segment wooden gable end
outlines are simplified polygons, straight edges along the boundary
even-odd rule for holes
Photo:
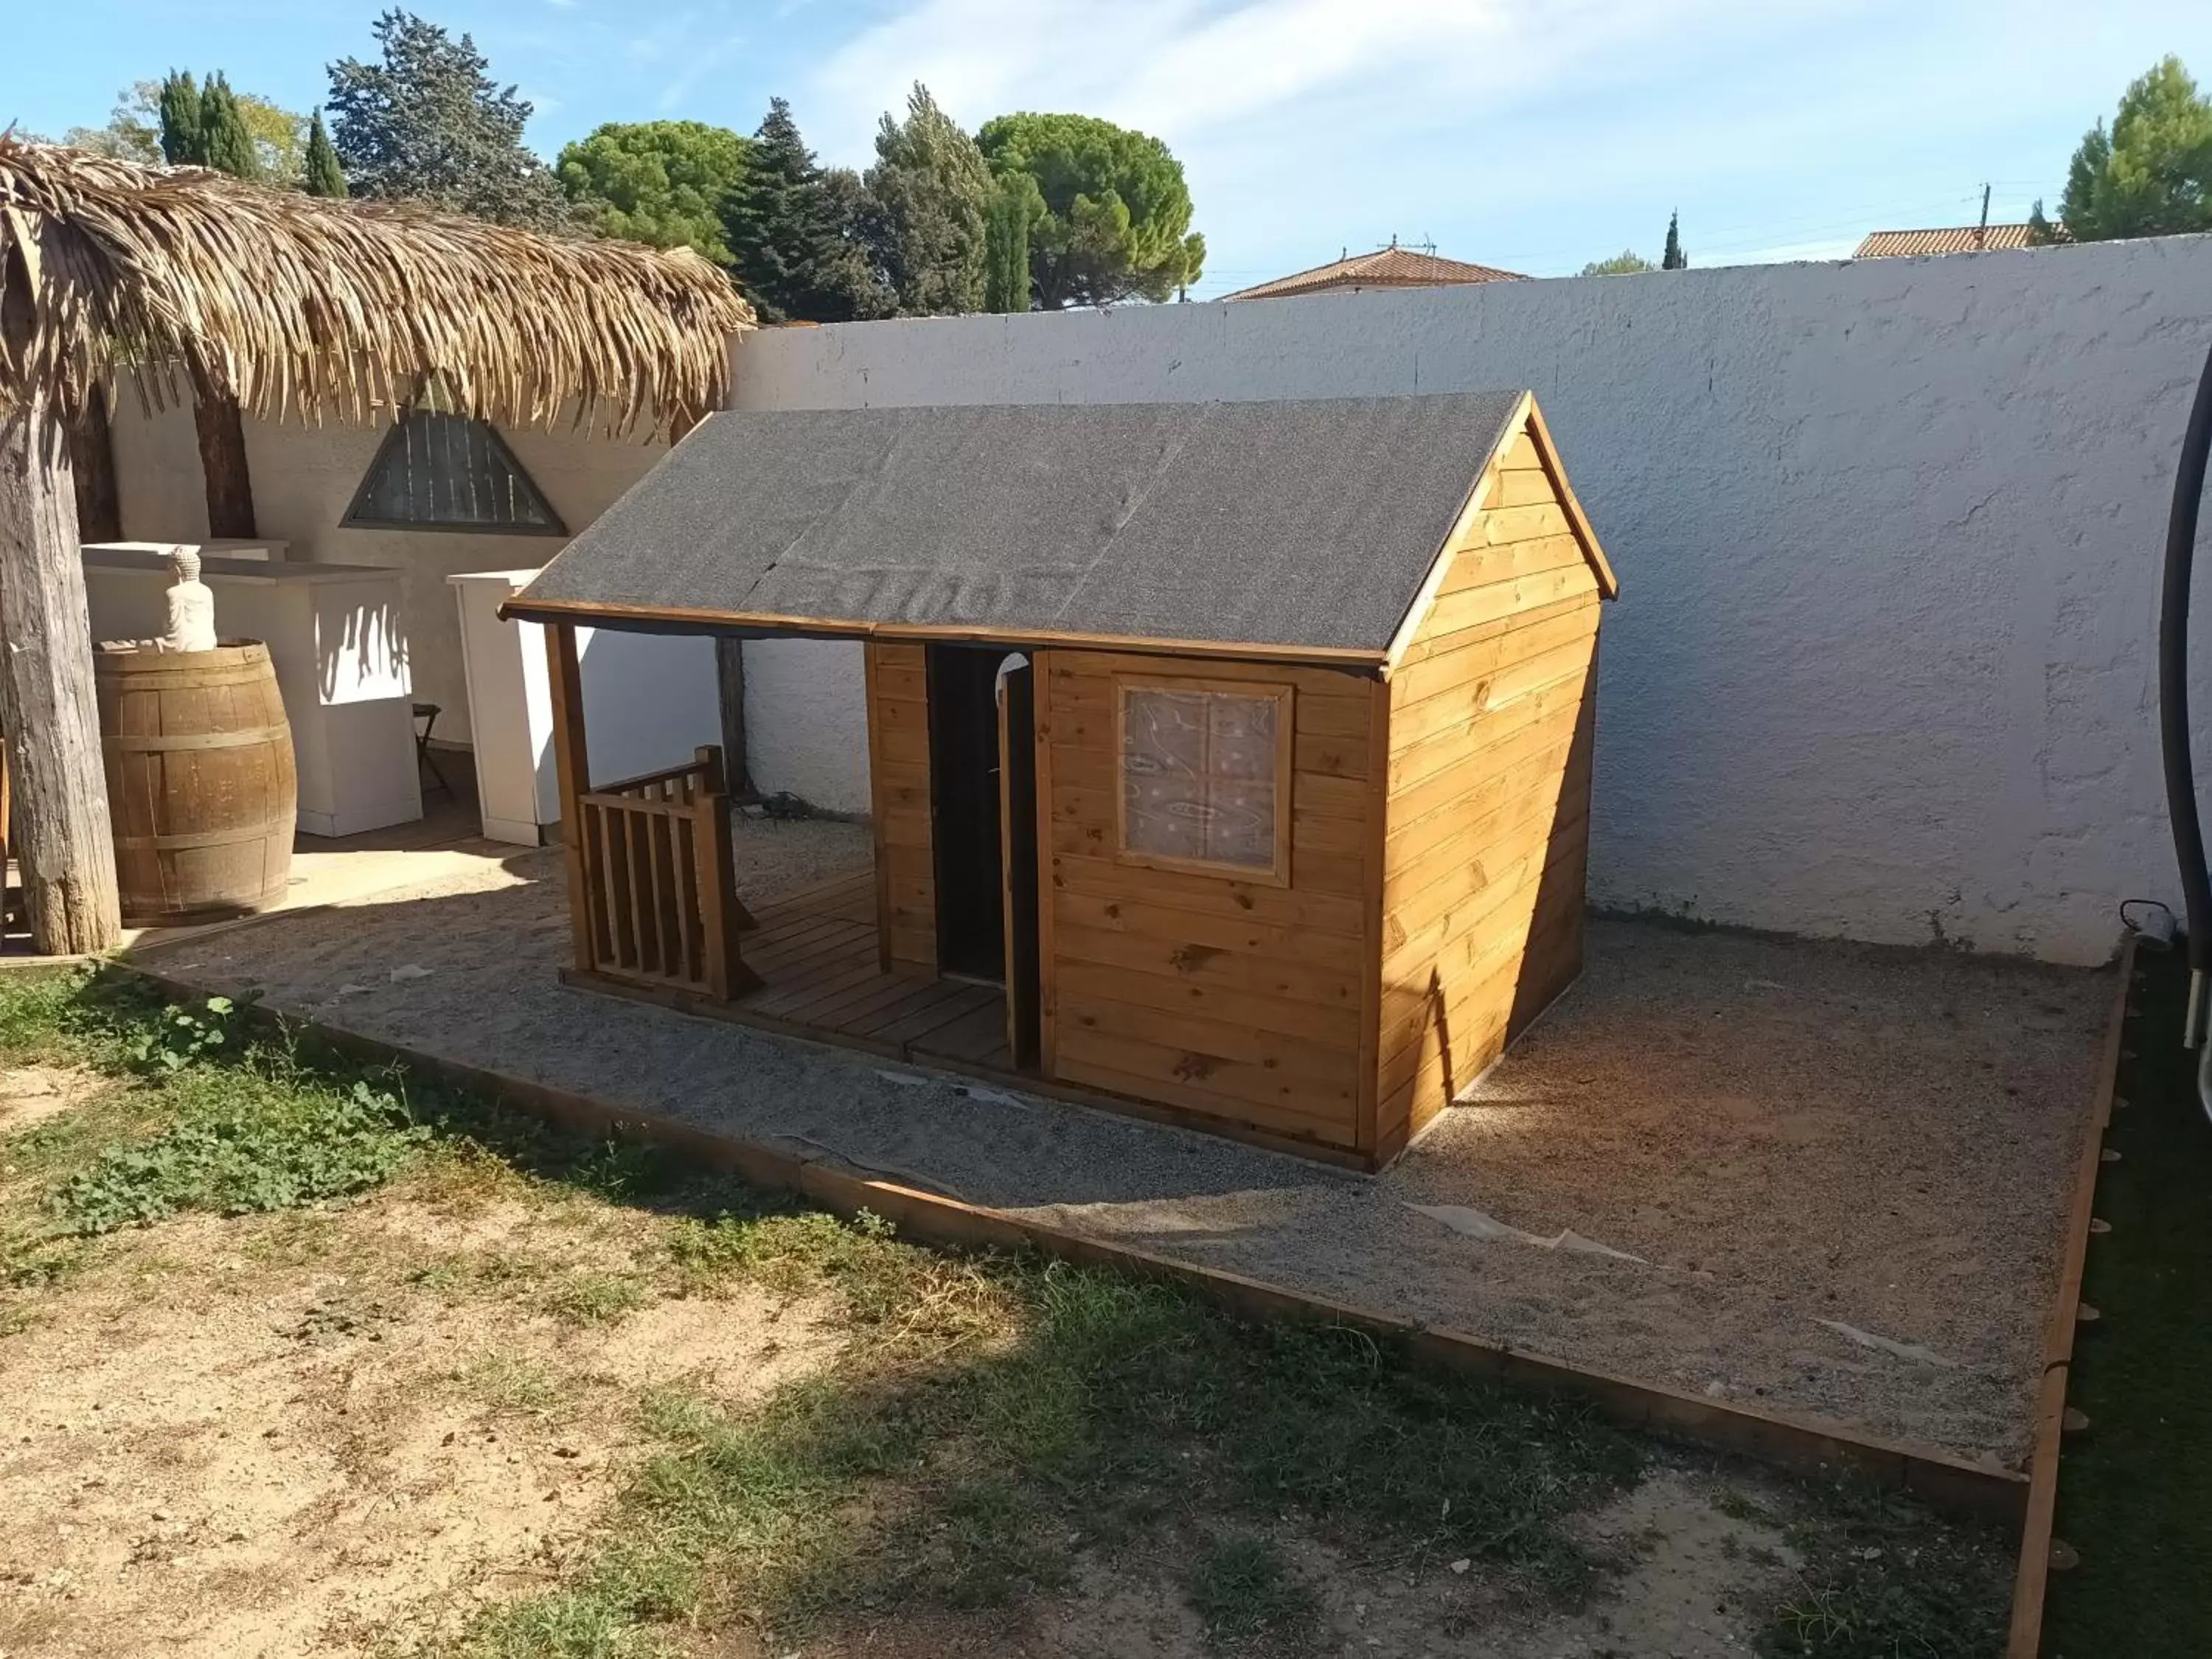
[[[1387,652],[1385,675],[1401,666],[1418,638],[1434,638],[1588,590],[1607,600],[1618,595],[1618,581],[1561,465],[1541,411],[1529,396],[1484,468]],[[1572,574],[1577,562],[1589,573],[1587,585]]]
[[[1380,922],[1376,1151],[1385,1159],[1474,1080],[1579,972],[1600,608],[1616,586],[1530,402],[1484,471],[1391,653]]]

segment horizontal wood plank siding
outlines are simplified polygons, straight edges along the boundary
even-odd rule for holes
[[[935,888],[926,667],[923,646],[868,642],[865,650],[880,965],[934,971],[937,964]]]
[[[1380,1000],[1374,1089],[1377,1160],[1387,1159],[1483,1071],[1580,970],[1600,590],[1535,439],[1524,430],[1502,452],[1447,552],[1449,565],[1389,683],[1388,753],[1382,760],[1387,803],[1380,902]]]
[[[1328,670],[1211,661],[1178,665],[1178,677],[1292,687],[1290,882],[1283,886],[1122,862],[1116,842],[1120,765],[1115,749],[1115,676],[1157,674],[1158,664],[1137,656],[1061,650],[1039,654],[1040,811],[1047,836],[1045,1017],[1052,1076],[1063,1081],[1162,1102],[1231,1123],[1346,1149],[1359,1147],[1372,1097],[1370,975],[1362,973],[1363,942],[1372,933],[1373,896],[1380,891],[1380,793],[1386,758],[1371,751],[1382,685],[1363,676]]]

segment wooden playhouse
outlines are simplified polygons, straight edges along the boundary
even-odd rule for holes
[[[977,407],[720,414],[709,418],[511,602],[507,613],[549,624],[577,981],[1373,1167],[1387,1163],[1577,976],[1580,964],[1600,606],[1616,585],[1528,392],[1179,405]],[[648,780],[593,781],[576,678],[577,626],[864,641],[875,852],[872,872],[749,914],[731,886],[727,806],[717,757]]]

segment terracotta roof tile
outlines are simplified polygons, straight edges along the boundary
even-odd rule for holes
[[[1852,256],[1856,258],[1948,254],[1971,252],[2022,249],[2030,246],[2027,222],[1917,229],[1877,231],[1867,235]]]
[[[1358,256],[1353,256],[1222,296],[1231,301],[1276,297],[1330,290],[1372,288],[1406,288],[1468,284],[1507,280],[1526,280],[1522,274],[1395,246]]]

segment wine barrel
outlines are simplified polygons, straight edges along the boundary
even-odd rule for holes
[[[296,806],[296,775],[289,724],[265,643],[236,640],[206,652],[168,653],[104,646],[94,653],[95,684],[123,919],[134,925],[198,921],[252,913],[279,901],[288,884]]]

